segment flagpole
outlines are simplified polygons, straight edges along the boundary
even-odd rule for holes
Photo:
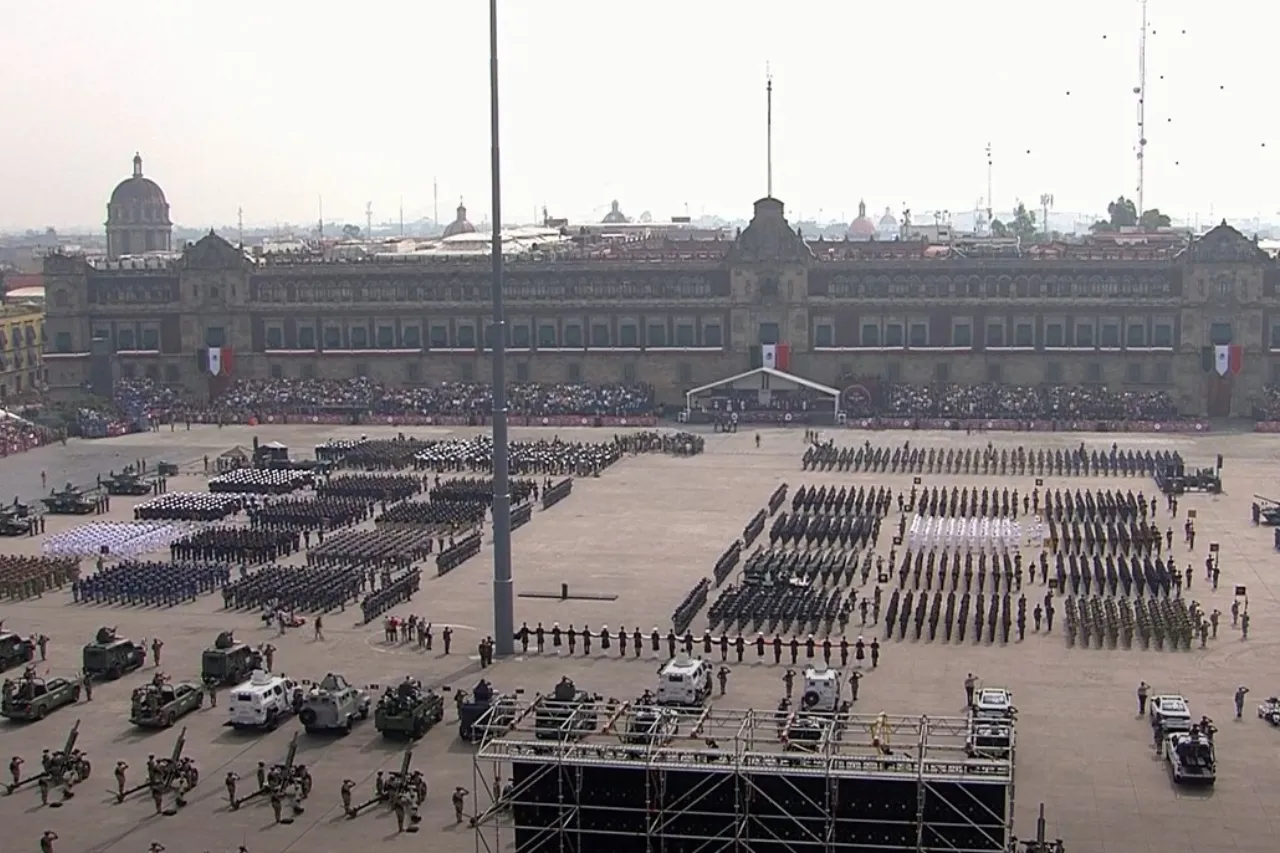
[[[503,259],[500,175],[499,90],[497,0],[489,0],[489,15],[492,224],[491,258],[492,262],[492,400],[493,490],[492,517],[494,534],[493,597],[494,625],[494,650],[497,656],[511,656],[514,652],[514,611],[511,557],[511,530],[507,408],[505,385],[505,314],[503,294]]]

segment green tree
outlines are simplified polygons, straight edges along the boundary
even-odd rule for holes
[[[361,231],[360,227],[353,224],[345,224],[342,228],[342,232],[344,239],[351,240],[359,239],[361,235]]]
[[[1158,208],[1153,208],[1144,211],[1139,219],[1139,223],[1143,228],[1152,229],[1171,226],[1171,218],[1167,215],[1160,212]]]
[[[1002,238],[1009,236],[1009,229],[1003,221],[994,218],[991,223],[991,232],[993,237]]]
[[[1018,201],[1014,210],[1012,219],[1008,224],[1007,228],[1010,234],[1017,237],[1024,242],[1029,242],[1036,238],[1037,232],[1036,216],[1034,212],[1029,211],[1023,202]]]

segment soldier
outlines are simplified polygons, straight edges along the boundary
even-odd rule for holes
[[[726,666],[722,665],[719,669],[717,674],[720,690],[720,695],[725,696],[727,689],[727,684],[730,673],[730,669]]]
[[[24,761],[21,757],[14,755],[9,763],[9,770],[12,780],[14,788],[20,783],[21,777],[21,767]]]
[[[118,761],[114,770],[114,774],[117,785],[117,793],[119,801],[123,801],[125,795],[126,781],[126,772],[128,768],[128,764],[123,761]]]
[[[973,707],[974,695],[977,681],[973,673],[968,673],[964,681],[964,688],[966,696],[966,707]]]
[[[185,796],[189,789],[188,778],[185,773],[178,772],[173,780],[173,784],[175,795],[175,805],[178,809],[184,807],[187,803]]]
[[[455,813],[456,823],[459,824],[462,822],[465,803],[465,797],[469,794],[468,790],[460,786],[456,786],[452,794],[451,799]]]
[[[450,652],[453,632],[451,626],[445,626],[442,632],[442,639],[444,646],[444,652],[447,656]]]
[[[1217,608],[1210,615],[1209,619],[1211,630],[1211,635],[1213,639],[1216,639],[1221,613]]]
[[[163,811],[163,790],[159,784],[151,784],[150,791],[155,809],[155,814],[161,814]]]
[[[794,670],[788,668],[783,675],[783,679],[786,697],[788,700],[792,697],[795,674]]]
[[[755,645],[758,658],[763,659],[765,652],[765,639],[762,632],[758,632],[755,641]]]
[[[406,815],[405,800],[406,791],[400,790],[393,800],[392,807],[397,825],[397,833],[403,833]]]
[[[1141,681],[1137,689],[1138,713],[1139,718],[1146,713],[1146,707],[1149,695],[1150,688],[1145,681]]]
[[[637,625],[633,632],[632,641],[633,639],[633,654],[634,658],[639,659],[641,655],[643,642],[643,636],[640,629]]]
[[[92,675],[87,671],[83,671],[81,678],[82,688],[84,693],[86,702],[92,701]]]
[[[154,666],[159,667],[161,662],[161,651],[164,644],[158,637],[153,639],[151,646],[154,658]]]
[[[796,665],[797,661],[799,649],[799,642],[797,638],[793,636],[789,643],[790,661],[792,665]]]
[[[1237,720],[1242,717],[1246,694],[1250,691],[1245,686],[1241,686],[1235,691],[1234,698],[1235,709]]]
[[[780,665],[783,648],[783,642],[780,636],[775,636],[772,641],[775,663]]]
[[[625,658],[627,649],[628,637],[625,627],[619,628],[618,637],[618,641],[620,657]]]
[[[831,661],[832,645],[830,638],[828,637],[823,640],[822,645],[822,652],[825,663],[829,666]]]
[[[352,792],[355,786],[355,782],[350,779],[343,779],[340,792],[343,810],[348,817],[354,816],[352,809]]]
[[[278,792],[272,791],[270,795],[270,804],[273,814],[275,823],[281,823],[283,802],[282,798]]]
[[[588,626],[584,626],[580,633],[583,645],[584,656],[589,656],[591,653],[591,643],[593,636]]]
[[[552,639],[552,645],[556,655],[559,656],[561,652],[562,632],[558,622],[553,622],[553,626],[551,631]]]
[[[41,805],[48,805],[48,801],[50,789],[50,782],[48,777],[42,775],[37,782],[41,801]]]
[[[314,617],[313,630],[313,636],[315,640],[323,642],[324,638],[322,627],[322,617],[318,615]]]
[[[47,646],[51,639],[42,633],[37,636],[36,641],[39,651],[41,661],[45,661],[47,657]]]
[[[858,698],[859,684],[863,676],[859,671],[855,670],[850,675],[849,679],[851,695],[850,702],[856,702]]]
[[[54,842],[58,839],[58,835],[51,830],[46,830],[42,835],[40,841],[40,849],[41,853],[54,853]]]
[[[566,631],[568,654],[571,656],[576,653],[577,637],[577,633],[573,625],[571,623]]]
[[[727,634],[722,634],[718,640],[718,644],[721,656],[722,662],[723,663],[727,661],[729,646],[729,639]]]
[[[273,662],[276,649],[272,644],[268,643],[262,646],[261,651],[262,656],[268,671],[272,671],[274,669]]]
[[[530,640],[531,631],[526,622],[523,622],[521,627],[517,630],[517,636],[521,646],[521,654],[527,654]]]
[[[267,776],[267,769],[264,761],[258,761],[256,769],[256,781],[258,786],[258,790],[262,790],[266,788]]]
[[[734,641],[734,645],[737,661],[737,662],[742,663],[745,649],[745,640],[739,632]]]
[[[539,654],[543,654],[545,647],[545,630],[541,622],[538,623],[535,629],[535,639],[536,649]]]
[[[846,637],[842,637],[840,641],[840,658],[842,667],[847,667],[850,648],[850,644]]]
[[[211,680],[207,685],[207,691],[210,701],[210,707],[217,707],[217,692],[218,684]]]

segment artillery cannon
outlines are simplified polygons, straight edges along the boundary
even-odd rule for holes
[[[116,802],[121,803],[128,797],[146,789],[162,796],[167,793],[174,793],[174,802],[171,808],[165,810],[165,814],[171,815],[186,804],[185,794],[197,785],[199,780],[199,771],[193,760],[183,756],[187,728],[184,727],[176,740],[170,756],[157,759],[149,755],[146,769],[147,777],[145,781],[132,787],[126,788],[122,786],[116,790]]]
[[[260,797],[287,800],[292,815],[296,816],[304,811],[300,803],[309,796],[312,788],[312,777],[305,765],[295,764],[299,733],[295,732],[290,742],[284,761],[268,767],[260,761],[256,770],[257,789],[243,797],[236,798],[233,787],[229,784],[230,806],[232,810],[237,810],[246,803]],[[281,823],[292,823],[293,817],[281,818]]]
[[[1255,522],[1266,526],[1280,526],[1280,501],[1255,494],[1253,497],[1256,502],[1254,508],[1256,513]]]
[[[427,796],[428,786],[421,771],[411,769],[413,750],[408,748],[403,754],[400,770],[385,774],[381,770],[376,774],[374,795],[363,802],[353,805],[351,795],[354,785],[350,780],[344,781],[341,794],[344,812],[349,820],[358,817],[361,813],[378,804],[394,805],[397,801],[403,804],[409,816],[409,825],[405,828],[410,832],[418,832],[421,817],[419,811]]]
[[[80,723],[78,719],[70,730],[62,749],[53,751],[45,750],[41,758],[41,771],[28,776],[13,778],[5,787],[6,796],[23,787],[46,779],[49,785],[62,788],[64,800],[72,796],[71,787],[88,778],[92,769],[87,755],[75,748]],[[11,772],[17,772],[11,764]],[[56,806],[61,803],[50,803]]]

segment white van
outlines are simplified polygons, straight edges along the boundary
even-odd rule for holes
[[[293,713],[293,697],[298,688],[292,680],[255,669],[250,679],[231,690],[228,699],[229,718],[228,725],[237,728],[260,728],[273,729],[284,718]]]
[[[694,706],[703,704],[712,692],[712,665],[701,658],[692,658],[682,653],[671,660],[660,670],[655,699],[659,705],[677,705]]]

